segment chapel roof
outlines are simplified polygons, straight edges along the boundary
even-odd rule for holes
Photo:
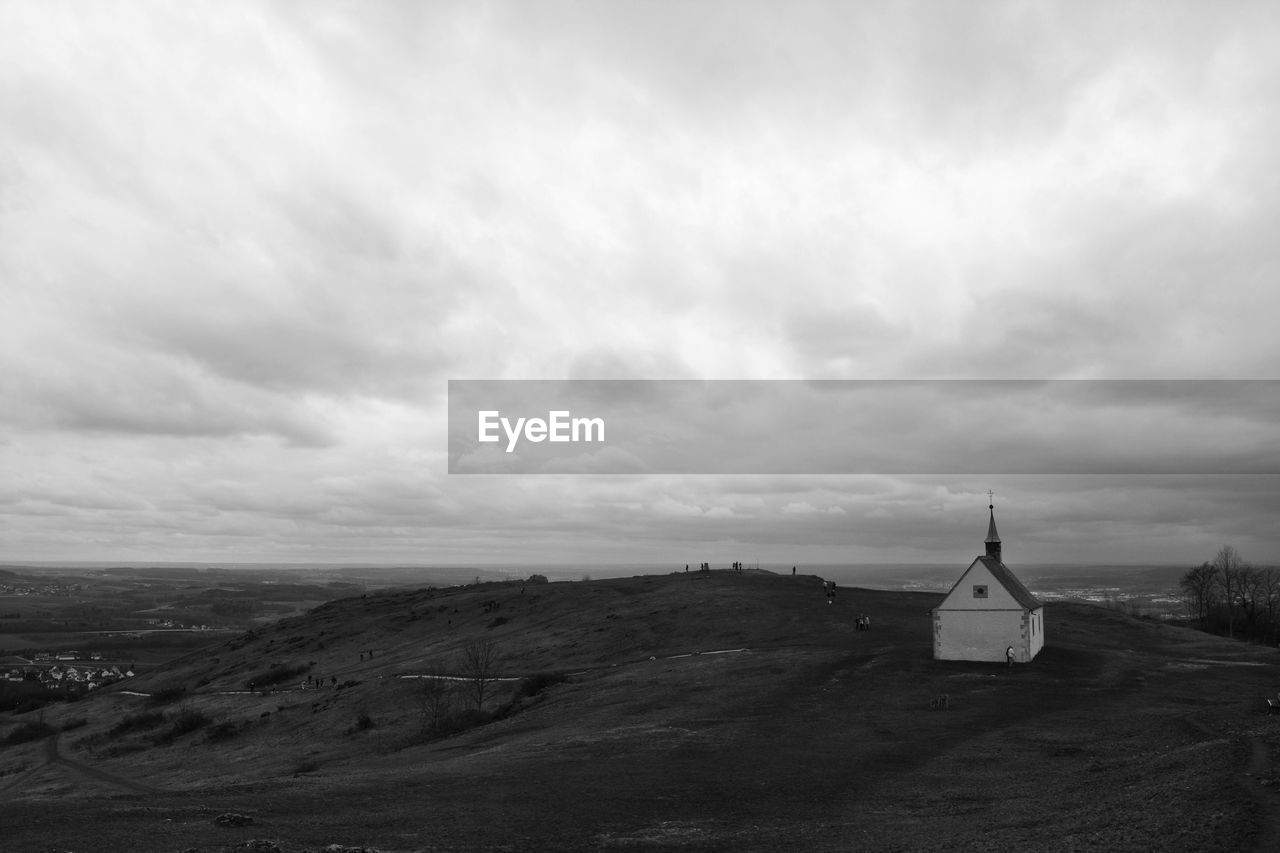
[[[1039,609],[1043,605],[1026,587],[1009,568],[999,560],[989,556],[982,556],[977,558],[977,562],[981,562],[998,582],[1005,588],[1022,607],[1031,610]]]

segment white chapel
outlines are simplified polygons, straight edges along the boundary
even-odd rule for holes
[[[955,584],[942,602],[933,611],[934,659],[1006,662],[1007,651],[1012,648],[1014,661],[1021,663],[1030,662],[1044,646],[1044,606],[1001,561],[1001,541],[997,533],[992,503],[984,555],[977,557]]]

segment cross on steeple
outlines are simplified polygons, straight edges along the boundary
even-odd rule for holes
[[[994,519],[993,491],[988,490],[990,519],[988,533],[985,542],[986,556],[992,557],[997,560],[1001,560],[1001,541],[998,535]]]

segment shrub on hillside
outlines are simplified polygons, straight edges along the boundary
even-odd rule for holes
[[[104,732],[100,732],[84,736],[72,741],[69,745],[72,750],[79,751],[91,750],[99,746],[106,741],[108,735]]]
[[[424,727],[421,733],[422,740],[431,740],[447,737],[506,718],[517,710],[515,703],[509,703],[491,710],[479,710],[473,707],[458,710],[443,716],[432,724]]]
[[[135,742],[119,743],[112,744],[105,748],[102,754],[106,757],[111,758],[118,758],[134,754],[143,751],[148,748],[146,744]]]
[[[140,730],[153,728],[163,723],[165,716],[161,711],[150,711],[132,715],[127,715],[107,732],[112,736],[117,736]]]
[[[314,759],[305,758],[298,761],[293,770],[293,776],[315,772],[320,769],[320,764]]]
[[[156,737],[155,742],[159,744],[168,744],[177,738],[195,731],[209,724],[213,721],[201,711],[193,709],[183,709],[173,718],[171,726]]]
[[[57,732],[56,728],[42,721],[28,721],[20,724],[8,733],[3,741],[3,745],[9,746],[43,739]]]
[[[367,712],[361,712],[358,716],[355,725],[347,729],[345,733],[349,735],[357,732],[370,730],[374,728],[376,724]]]
[[[468,708],[449,715],[438,722],[428,734],[433,737],[444,737],[462,732],[490,722],[495,719],[494,714],[478,710],[474,708]]]
[[[22,714],[42,708],[56,697],[55,693],[42,687],[37,687],[36,690],[17,695],[7,696],[0,700],[0,711],[11,711],[16,714]]]
[[[541,584],[549,582],[547,577],[545,575],[536,573],[529,576],[526,582],[532,584],[537,583]]]
[[[516,698],[536,696],[548,687],[568,681],[567,676],[559,673],[542,672],[529,677],[522,680],[516,692]]]
[[[228,720],[209,726],[206,736],[207,742],[214,743],[224,742],[239,734],[241,726]]]
[[[246,682],[246,687],[251,690],[275,685],[295,678],[306,673],[309,668],[305,665],[295,665],[275,664],[268,669],[257,673]]]
[[[186,694],[187,690],[186,686],[182,684],[170,684],[162,687],[153,692],[150,697],[150,701],[154,704],[168,704],[180,699]]]

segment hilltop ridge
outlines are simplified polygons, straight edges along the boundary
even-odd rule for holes
[[[123,686],[47,714],[55,726],[86,719],[59,738],[63,756],[149,790],[146,837],[121,824],[118,838],[139,850],[223,850],[266,833],[287,853],[326,843],[376,845],[385,850],[480,849],[634,849],[981,850],[1035,843],[1041,849],[1136,849],[1158,837],[1169,850],[1250,849],[1275,837],[1271,758],[1279,744],[1260,701],[1273,693],[1276,652],[1141,620],[1091,605],[1048,604],[1046,648],[1034,663],[1018,668],[931,660],[929,611],[940,594],[842,589],[829,604],[819,578],[750,572],[680,573],[568,583],[484,583],[465,587],[389,591],[335,601],[185,656]],[[134,792],[59,764],[40,764],[40,743],[0,751],[7,826],[15,838],[36,839],[54,807],[94,821]],[[488,639],[502,652],[489,709],[505,708],[496,720],[443,737],[423,736],[423,674],[455,674],[467,642]],[[201,806],[249,813],[256,829],[215,828]],[[247,680],[276,666],[302,669],[267,692],[247,692]],[[206,723],[158,742],[182,714],[199,711]],[[109,732],[146,714],[165,716],[154,728]],[[552,673],[533,694],[521,694],[522,679]],[[22,798],[7,782],[25,761]],[[301,689],[307,674],[325,679],[322,689]],[[871,631],[854,630],[860,612],[872,617]],[[84,838],[69,828],[59,839],[68,846]],[[176,693],[163,705],[139,693]],[[931,710],[945,694],[950,710]]]

